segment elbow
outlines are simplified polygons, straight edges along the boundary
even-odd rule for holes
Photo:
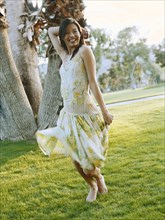
[[[51,35],[52,36],[53,35],[58,36],[59,34],[59,27],[49,27],[48,30],[49,37]]]
[[[94,80],[90,82],[89,85],[91,90],[95,90],[98,86],[97,82],[98,81]]]
[[[50,36],[51,35],[55,35],[55,28],[53,27],[49,27],[48,30],[48,35]]]
[[[96,86],[97,84],[97,83],[96,79],[94,79],[90,81],[89,84],[91,86]]]

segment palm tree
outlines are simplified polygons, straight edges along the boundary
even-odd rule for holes
[[[33,113],[25,92],[22,82],[14,61],[11,50],[7,31],[8,25],[5,14],[5,10],[3,0],[0,0],[0,52],[1,56],[0,63],[0,92],[1,96],[0,105],[0,117],[1,131],[1,135],[0,139],[3,140],[8,139],[12,140],[17,139],[24,139],[31,138],[36,130],[36,125]]]
[[[35,45],[33,42],[32,34],[31,29],[26,27],[30,24],[30,20],[28,16],[30,15],[30,9],[29,11],[28,6],[25,1],[26,0],[22,0],[16,1],[6,0],[7,13],[7,17],[9,24],[9,36],[14,59],[18,70],[20,74],[23,85],[29,101],[33,110],[34,114],[38,113],[39,106],[42,94],[42,88],[41,81],[39,76],[38,63],[38,56]],[[21,25],[24,29],[28,28],[27,29],[27,35],[29,39],[29,41],[25,38],[25,32],[23,36],[21,33],[18,29],[18,24],[22,24]]]

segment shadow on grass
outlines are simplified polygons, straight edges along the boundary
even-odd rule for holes
[[[1,141],[0,146],[0,165],[7,163],[7,161],[11,160],[26,154],[27,153],[31,151],[33,151],[33,152],[37,150],[37,144],[35,140],[29,140],[27,141]]]

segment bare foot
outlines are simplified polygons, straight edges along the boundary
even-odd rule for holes
[[[101,174],[99,178],[97,178],[97,181],[98,191],[100,194],[104,194],[108,192],[108,189],[107,188],[104,180],[104,176],[102,175]]]
[[[87,202],[92,202],[96,200],[98,189],[98,187],[96,183],[94,183],[93,186],[90,186],[90,190],[86,199]]]

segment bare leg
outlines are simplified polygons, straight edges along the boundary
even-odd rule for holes
[[[92,188],[94,180],[92,177],[91,177],[85,174],[79,163],[77,161],[73,161],[74,164],[76,168],[79,173],[84,179]]]
[[[103,175],[101,175],[100,169],[96,167],[95,169],[91,170],[84,170],[84,172],[86,175],[91,177],[92,178],[94,177],[96,180],[98,188],[98,190],[101,194],[106,193],[107,193],[108,190],[107,189],[104,179]]]
[[[96,200],[97,193],[98,189],[97,185],[94,180],[93,177],[86,175],[78,162],[74,161],[73,162],[76,168],[79,173],[90,186],[90,190],[88,195],[86,199],[86,201],[91,202]]]

